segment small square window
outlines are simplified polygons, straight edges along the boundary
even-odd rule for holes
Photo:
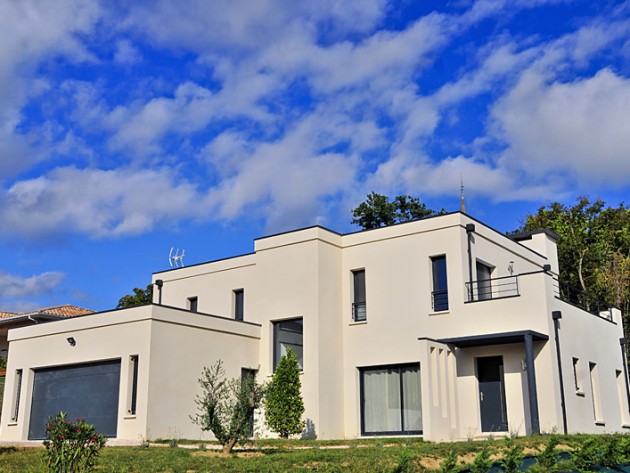
[[[192,297],[188,298],[188,309],[192,312],[198,312],[198,297]]]

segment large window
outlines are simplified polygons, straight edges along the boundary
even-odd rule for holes
[[[479,261],[476,262],[477,284],[477,300],[485,300],[492,299],[492,292],[491,277],[493,268]]]
[[[353,301],[352,310],[353,320],[357,322],[366,320],[366,296],[365,273],[364,269],[352,271],[353,277]]]
[[[361,419],[363,435],[392,434],[422,434],[422,426],[420,368],[418,364],[368,368],[360,369],[361,397]]]
[[[238,289],[233,291],[234,303],[234,316],[235,320],[244,320],[244,289]]]
[[[432,267],[433,284],[432,301],[433,311],[443,311],[448,310],[449,306],[448,301],[447,274],[446,265],[446,255],[431,257]]]
[[[282,356],[286,354],[288,349],[291,349],[297,358],[300,370],[303,370],[303,318],[297,318],[295,319],[279,321],[274,323],[274,371]]]

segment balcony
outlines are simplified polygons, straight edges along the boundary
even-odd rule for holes
[[[518,275],[502,277],[475,281],[466,283],[467,297],[467,302],[474,302],[520,296],[518,279]]]
[[[352,304],[352,317],[354,322],[361,322],[366,321],[366,317],[367,313],[366,308],[366,302],[356,302]]]

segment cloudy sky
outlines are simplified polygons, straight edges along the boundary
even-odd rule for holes
[[[500,231],[514,230],[525,215],[552,201],[573,202],[579,194],[603,198],[612,206],[628,199],[630,188],[630,3],[622,1],[496,0],[406,0],[395,2],[381,0],[297,2],[293,0],[105,1],[60,0],[52,1],[4,0],[0,10],[0,310],[22,310],[67,303],[98,310],[113,308],[120,296],[150,282],[151,272],[167,269],[170,247],[186,248],[186,265],[252,251],[254,237],[317,223],[342,232],[353,231],[350,212],[372,190],[392,196],[404,193],[418,196],[431,208],[459,209],[459,179],[463,176],[469,213]]]

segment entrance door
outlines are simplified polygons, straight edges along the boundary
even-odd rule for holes
[[[482,432],[507,432],[507,420],[504,385],[503,360],[501,356],[477,358],[477,375],[479,387],[479,391],[481,422]]]

